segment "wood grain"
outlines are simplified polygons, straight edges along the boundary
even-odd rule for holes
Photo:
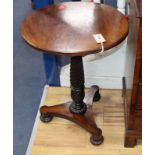
[[[100,52],[101,48],[100,44],[97,44],[93,37],[93,34],[101,33],[105,37],[106,41],[104,44],[104,49],[107,50],[117,45],[124,40],[128,33],[128,23],[126,19],[123,14],[116,9],[110,6],[102,4],[97,4],[86,2],[65,2],[67,3],[62,3],[48,6],[48,7],[39,10],[34,13],[26,18],[23,23],[21,28],[21,32],[23,37],[27,43],[34,47],[38,49],[43,50],[42,52],[46,52],[52,54],[62,55],[77,56],[81,56],[85,55]],[[59,8],[63,6],[64,10]]]
[[[141,155],[141,142],[139,142],[137,146],[132,149],[124,148],[124,124],[123,117],[124,119],[123,107],[123,103],[121,95],[121,91],[117,90],[101,90],[100,92],[102,97],[99,102],[95,102],[93,106],[93,110],[95,115],[95,119],[98,126],[100,128],[104,131],[104,135],[105,139],[104,144],[96,147],[90,144],[89,140],[90,134],[86,131],[72,122],[60,118],[54,117],[53,121],[47,124],[40,122],[37,127],[37,131],[33,145],[31,155],[96,155],[94,154],[101,155]],[[45,101],[45,105],[55,105],[70,101],[71,100],[70,95],[70,89],[62,87],[63,88],[57,87],[49,87],[47,95]],[[110,111],[110,107],[112,107],[113,114]],[[105,119],[109,120],[105,124]],[[117,120],[121,118],[121,122]],[[118,109],[121,111],[117,113]],[[114,121],[112,121],[115,120],[115,124]]]
[[[129,33],[127,43],[127,47],[126,64],[125,71],[124,84],[122,85],[126,86],[126,90],[124,96],[125,110],[125,114],[126,120],[125,118],[126,129],[125,146],[128,147],[134,147],[138,138],[142,138],[142,15],[141,11],[142,1],[140,0],[130,0],[130,4],[129,25]],[[124,89],[125,91],[125,86]]]

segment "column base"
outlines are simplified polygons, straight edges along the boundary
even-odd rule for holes
[[[98,128],[95,122],[93,115],[92,105],[95,93],[98,91],[99,93],[99,88],[96,86],[92,86],[88,93],[86,93],[84,100],[85,105],[87,106],[86,111],[84,114],[77,114],[70,112],[70,104],[73,102],[68,102],[63,104],[52,106],[42,106],[40,109],[41,117],[41,121],[46,122],[48,122],[52,120],[53,116],[54,116],[66,119],[76,123],[77,124],[85,129],[93,135],[90,138],[90,142],[94,145],[99,145],[103,143],[104,139],[102,135],[102,130]]]
[[[83,101],[82,107],[82,109],[80,105],[80,108],[76,107],[76,105],[74,103],[70,104],[69,109],[71,110],[69,111],[75,114],[83,114],[87,111],[87,107],[85,103]]]

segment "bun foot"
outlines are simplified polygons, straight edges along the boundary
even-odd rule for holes
[[[90,142],[94,145],[99,145],[103,143],[104,139],[104,137],[102,135],[102,131],[100,129],[101,134],[97,135],[92,135],[90,138]]]
[[[97,89],[97,90],[94,96],[93,101],[96,102],[100,100],[101,98],[101,96],[99,92],[99,87],[96,85],[91,86],[94,87]]]
[[[50,113],[41,113],[40,118],[40,119],[42,122],[47,123],[51,121],[52,121],[53,117]]]

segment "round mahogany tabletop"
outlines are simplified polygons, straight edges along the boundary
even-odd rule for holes
[[[48,7],[39,10],[34,13],[26,18],[23,23],[21,28],[21,32],[23,37],[26,42],[30,44],[30,45],[47,53],[59,55],[78,56],[82,56],[95,53],[100,52],[101,48],[101,45],[96,43],[95,38],[94,40],[93,34],[101,33],[107,41],[104,44],[104,49],[107,50],[117,45],[125,39],[128,33],[128,23],[126,19],[123,14],[116,9],[112,7],[107,5],[88,2],[65,2],[67,3],[62,3],[48,6]]]

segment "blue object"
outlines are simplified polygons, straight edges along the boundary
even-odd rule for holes
[[[45,70],[46,78],[46,84],[50,85],[51,86],[60,86],[60,58],[61,57],[57,56],[46,54],[43,53],[44,66]],[[32,0],[33,6],[34,4],[34,9],[40,9],[45,7],[49,5],[54,3],[54,0]]]
[[[35,9],[40,9],[47,6],[47,5],[55,3],[54,2],[54,0],[32,0],[33,5],[34,3]]]
[[[47,54],[43,54],[44,63],[46,76],[46,84],[50,85],[51,86],[59,86],[60,84],[60,67],[61,69],[60,62],[60,58],[58,56],[54,56]]]

